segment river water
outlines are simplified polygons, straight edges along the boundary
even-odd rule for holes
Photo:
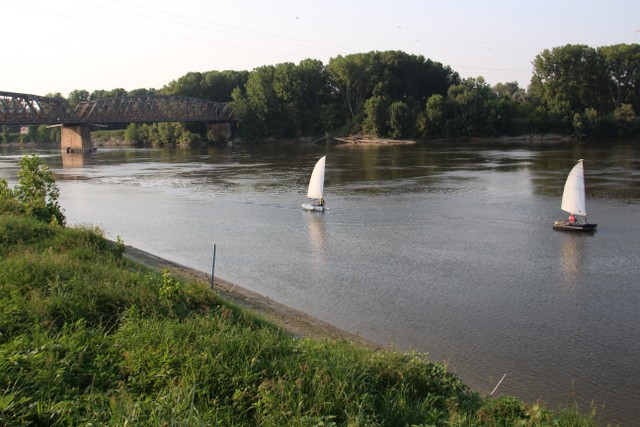
[[[446,362],[451,370],[482,394],[489,394],[506,373],[497,393],[512,394],[531,402],[539,398],[552,407],[576,401],[584,412],[594,400],[601,420],[640,426],[640,279],[640,141],[607,141],[578,145],[562,144],[527,146],[451,144],[363,146],[266,145],[184,149],[101,149],[89,156],[63,156],[55,149],[35,150],[55,173],[68,223],[100,226],[109,238],[121,237],[125,243],[206,272],[211,272],[213,244],[216,248],[215,275],[378,343],[403,351],[428,352],[432,360]],[[599,223],[597,233],[585,235],[551,230],[552,221],[568,217],[559,209],[562,190],[567,174],[579,158],[585,159],[589,221]],[[322,214],[302,211],[308,179],[317,158],[327,155],[325,194],[328,210]],[[15,183],[18,158],[32,150],[0,147],[0,177]]]

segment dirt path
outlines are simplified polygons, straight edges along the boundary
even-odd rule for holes
[[[214,284],[214,290],[225,299],[230,301],[241,307],[257,314],[263,318],[287,331],[295,336],[313,338],[320,338],[341,339],[363,345],[374,347],[380,347],[358,336],[342,330],[332,325],[289,307],[237,285],[215,277]],[[205,273],[156,256],[152,254],[130,246],[126,246],[124,257],[158,271],[169,270],[174,277],[189,280],[196,280],[207,286],[211,283],[210,276]]]

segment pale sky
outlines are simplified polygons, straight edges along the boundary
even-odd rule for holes
[[[423,56],[450,66],[464,78],[482,76],[490,84],[516,81],[526,89],[532,74],[531,62],[542,50],[569,44],[584,44],[595,48],[622,43],[640,43],[640,1],[634,0],[485,0],[83,0],[0,0],[0,18],[3,40],[0,61],[0,91],[42,95],[59,92],[66,97],[73,90],[160,88],[187,73],[230,70],[251,70],[257,67],[312,58],[327,64],[332,57],[376,50],[398,50]]]

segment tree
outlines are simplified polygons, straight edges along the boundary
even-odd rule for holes
[[[455,115],[447,119],[454,122],[447,125],[450,130],[457,129],[457,136],[489,136],[494,134],[495,119],[499,118],[499,114],[492,114],[492,109],[496,104],[493,102],[498,98],[495,93],[482,77],[476,78],[468,78],[464,80],[459,84],[451,86],[448,91],[448,100],[452,105],[449,111]]]
[[[329,75],[325,66],[321,61],[312,59],[305,59],[300,62],[297,67],[297,77],[301,95],[299,107],[300,107],[300,129],[302,133],[310,134],[329,130],[332,123],[332,118],[326,116],[327,107],[332,107],[339,109],[337,100],[331,96]]]
[[[383,96],[379,95],[375,95],[365,100],[364,109],[365,117],[362,124],[363,131],[377,137],[382,137],[388,135],[389,129],[389,110],[390,102]]]
[[[81,102],[90,100],[90,93],[86,90],[75,90],[71,92],[70,91],[68,98],[68,102],[72,109],[73,108],[74,108]]]
[[[422,105],[432,94],[445,94],[450,86],[459,82],[459,76],[448,67],[419,55],[414,55],[399,51],[372,52],[373,62],[378,65],[373,69],[380,74],[373,76],[377,83],[376,89],[394,101],[402,101],[408,104],[415,103]]]
[[[331,115],[327,114],[325,107],[331,100],[327,73],[321,61],[306,59],[296,65],[292,63],[284,63],[273,66],[265,66],[254,69],[250,74],[244,89],[238,87],[232,92],[234,117],[245,135],[280,137],[288,138],[317,132],[323,129],[324,119],[332,120]]]
[[[609,83],[605,63],[596,50],[584,45],[567,45],[549,50],[545,50],[533,60],[534,70],[530,90],[540,104],[547,107],[567,102],[572,112],[581,112],[588,108],[594,108],[600,112],[609,112],[613,111],[613,105],[609,100]]]
[[[417,126],[418,124],[418,131],[420,136],[425,139],[442,137],[447,135],[446,128],[447,116],[447,104],[443,95],[435,94],[427,99],[424,112],[419,115]]]
[[[139,88],[137,89],[129,90],[127,96],[134,97],[139,97],[154,96],[159,94],[157,89],[152,88]]]
[[[448,67],[418,55],[412,55],[399,51],[372,52],[343,56],[339,56],[330,60],[328,69],[335,92],[341,97],[350,115],[351,119],[355,119],[362,114],[365,101],[375,94],[387,97],[392,101],[403,101],[413,109],[413,105],[421,105],[433,94],[445,95],[450,85],[459,83],[459,76]]]
[[[635,110],[640,110],[640,44],[617,44],[619,45],[607,46],[598,48],[598,52],[604,60],[606,71],[608,75],[609,93],[614,109],[618,109],[622,103],[630,104]]]
[[[45,97],[60,100],[65,100],[65,99],[60,92],[52,92],[54,93],[49,93],[45,94]]]
[[[534,123],[538,131],[547,132],[558,132],[568,134],[573,130],[573,119],[574,113],[569,102],[561,100],[549,100],[543,105],[539,105],[535,108],[534,115]]]
[[[303,78],[298,68],[292,63],[283,63],[275,66],[273,76],[273,94],[275,97],[274,103],[279,106],[282,113],[286,114],[290,123],[290,130],[285,134],[299,136],[302,134],[301,123],[301,119],[305,105],[305,94]]]
[[[499,83],[492,88],[499,98],[505,98],[517,103],[521,103],[525,102],[526,98],[526,91],[519,87],[518,83],[514,81],[515,82]]]
[[[138,125],[135,123],[130,123],[125,130],[124,134],[124,138],[127,143],[134,144],[138,144],[142,142],[141,137],[140,131]]]
[[[640,122],[631,104],[621,104],[613,113],[613,119],[616,126],[618,136],[626,136],[637,135],[640,131]]]
[[[376,83],[374,78],[372,55],[363,53],[344,56],[340,55],[330,60],[328,65],[328,69],[335,91],[342,99],[351,119],[355,118],[362,113],[365,100],[371,95]]]
[[[233,113],[240,127],[245,134],[252,136],[269,136],[273,137],[294,136],[297,126],[291,122],[283,101],[277,94],[274,82],[276,70],[276,66],[263,66],[255,69],[251,72],[244,91],[237,89],[233,91]]]
[[[0,199],[9,200],[10,203],[16,203],[20,211],[43,221],[50,222],[55,222],[61,225],[65,224],[65,217],[58,203],[59,191],[52,173],[48,168],[40,163],[40,158],[36,155],[26,156],[19,161],[20,170],[18,171],[19,182],[13,190],[8,189],[5,181],[0,179]]]
[[[128,93],[125,89],[121,88],[116,88],[111,90],[95,90],[91,93],[90,98],[91,100],[95,100],[99,99],[117,97],[124,97],[128,95]]]
[[[415,125],[415,116],[411,108],[403,101],[396,101],[389,106],[389,117],[388,124],[390,131],[390,136],[395,139],[406,138],[412,136]]]
[[[247,71],[234,71],[229,70],[221,72],[215,71],[211,71],[203,73],[197,72],[190,72],[176,80],[172,81],[161,89],[162,94],[199,98],[219,102],[227,102],[232,100],[232,93],[234,89],[238,87],[242,88],[246,84],[249,74]]]

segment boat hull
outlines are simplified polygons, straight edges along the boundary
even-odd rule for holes
[[[582,224],[578,224],[576,223],[572,224],[565,221],[555,221],[553,225],[553,229],[557,230],[566,231],[575,231],[588,232],[592,232],[596,231],[597,224],[592,224],[588,223]]]
[[[311,211],[323,212],[324,210],[324,206],[315,205],[311,203],[304,203],[301,205],[304,210]]]

